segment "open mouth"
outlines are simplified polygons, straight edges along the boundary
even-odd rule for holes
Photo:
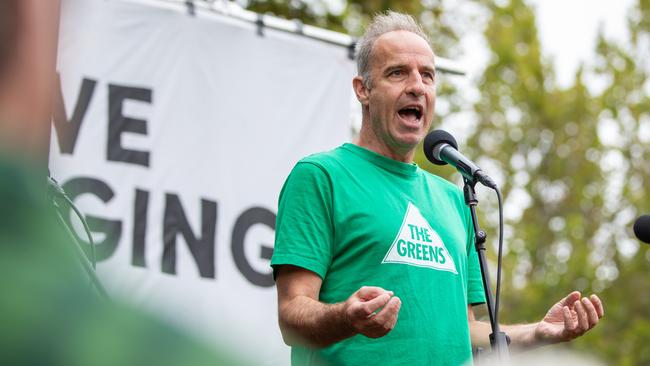
[[[402,119],[403,119],[409,122],[415,123],[420,121],[422,116],[422,110],[420,106],[408,106],[399,110],[398,113]]]

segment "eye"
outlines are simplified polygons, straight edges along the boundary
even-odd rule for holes
[[[399,69],[395,69],[391,71],[390,70],[389,76],[397,76],[395,77],[403,76],[404,74],[403,70]]]
[[[435,75],[433,72],[425,71],[427,72],[423,72],[422,75],[423,80],[433,82],[435,82]]]

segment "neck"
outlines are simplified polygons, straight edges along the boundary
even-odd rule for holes
[[[355,144],[381,155],[394,160],[406,163],[412,163],[415,153],[415,147],[409,146],[392,146],[389,144],[382,141],[368,125],[366,122],[362,126],[359,137]]]

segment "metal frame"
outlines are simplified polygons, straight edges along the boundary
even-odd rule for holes
[[[234,2],[225,0],[120,0],[183,12],[190,15],[205,18],[226,16],[243,22],[256,25],[258,30],[258,34],[263,35],[266,28],[295,34],[330,44],[347,48],[351,59],[354,59],[354,47],[356,43],[356,39],[347,34],[332,31],[304,24],[298,20],[288,20],[269,15],[261,14],[244,9]],[[466,71],[452,60],[441,57],[436,57],[435,63],[438,71],[444,73],[458,75],[465,75]]]

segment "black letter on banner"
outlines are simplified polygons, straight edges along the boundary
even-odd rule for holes
[[[95,242],[96,246],[96,260],[100,261],[110,258],[115,251],[118,245],[122,231],[122,222],[118,220],[110,220],[99,218],[94,216],[86,215],[86,220],[91,232],[101,232],[106,236],[102,242]],[[100,199],[105,203],[109,202],[114,196],[113,190],[104,182],[93,178],[73,178],[63,185],[64,190],[68,193],[72,202],[76,198],[84,194],[91,193]],[[80,239],[87,244],[85,233]],[[70,212],[63,217],[70,221]]]
[[[235,224],[233,229],[231,247],[235,264],[248,281],[255,285],[263,287],[270,287],[274,284],[272,272],[266,273],[260,273],[255,270],[246,259],[244,247],[246,234],[251,227],[256,224],[263,224],[275,230],[276,215],[267,209],[260,207],[252,207],[240,215]],[[273,248],[266,245],[261,245],[260,252],[260,258],[270,260],[273,253]]]
[[[134,208],[134,218],[132,258],[132,265],[140,267],[146,267],[145,256],[145,246],[147,223],[148,216],[147,212],[149,197],[149,192],[137,189],[136,190]]]
[[[176,244],[177,234],[181,233],[187,244],[194,259],[197,264],[201,277],[210,278],[215,278],[214,253],[215,238],[217,211],[217,203],[201,199],[201,205],[202,209],[201,226],[202,235],[199,239],[194,235],[185,215],[179,197],[173,194],[166,194],[164,218],[164,223],[163,236],[164,246],[162,262],[162,271],[166,273],[176,274]]]
[[[57,83],[55,91],[53,111],[53,118],[54,126],[56,131],[61,153],[69,154],[73,154],[80,128],[85,115],[94,92],[97,81],[84,78],[82,84],[72,116],[70,120],[68,120],[62,93],[59,73],[57,73]]]
[[[108,129],[107,160],[112,161],[125,162],[149,167],[149,151],[144,151],[132,150],[123,148],[121,142],[121,134],[125,132],[129,132],[147,135],[147,121],[143,120],[126,117],[122,113],[124,101],[128,99],[151,103],[152,97],[152,89],[137,88],[114,85],[109,85],[109,124]]]

